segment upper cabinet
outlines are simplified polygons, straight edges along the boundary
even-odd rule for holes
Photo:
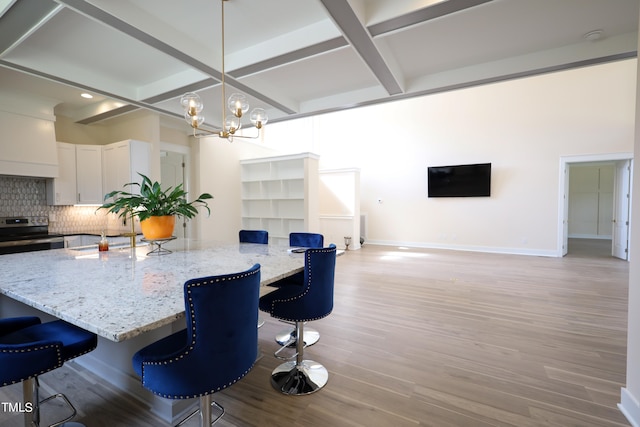
[[[57,177],[47,181],[47,202],[52,205],[94,204],[101,204],[103,196],[102,183],[102,147],[97,145],[84,145],[72,144],[57,142],[58,168],[59,172]]]
[[[100,204],[103,202],[102,179],[102,147],[93,145],[76,145],[76,171],[78,198],[78,204]]]
[[[115,190],[123,190],[136,192],[138,188],[124,188],[125,184],[135,182],[139,183],[143,180],[139,174],[150,175],[151,143],[134,140],[126,140],[103,146],[103,184],[104,194],[108,193]]]
[[[125,184],[142,181],[139,172],[148,176],[150,172],[151,152],[151,144],[146,142],[131,140],[127,140],[102,146],[58,143],[58,157],[59,173],[57,177],[47,181],[47,200],[50,205],[99,204],[104,203],[104,195],[114,190],[122,190]]]
[[[47,181],[47,202],[51,205],[72,205],[77,203],[76,166],[76,146],[73,144],[57,142],[58,160],[58,177]]]

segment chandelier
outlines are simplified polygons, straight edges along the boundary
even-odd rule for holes
[[[249,105],[245,96],[239,93],[233,93],[225,103],[226,94],[225,79],[225,52],[224,3],[229,0],[221,0],[221,20],[222,46],[221,53],[222,57],[221,66],[221,77],[222,103],[221,107],[222,115],[222,127],[212,126],[216,130],[212,131],[200,127],[204,122],[204,118],[201,114],[204,107],[203,103],[199,95],[193,92],[186,93],[181,97],[180,102],[184,110],[184,117],[187,122],[193,129],[193,136],[197,138],[209,136],[217,136],[228,140],[232,142],[234,137],[254,139],[260,137],[260,130],[268,122],[268,117],[265,110],[261,108],[254,108],[251,112],[249,118],[252,123],[258,132],[254,136],[236,134],[242,127],[241,119],[245,113],[249,110]],[[229,108],[231,114],[226,113],[226,108]]]

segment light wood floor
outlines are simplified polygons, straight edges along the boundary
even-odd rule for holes
[[[271,371],[279,362],[269,355],[278,347],[271,339],[284,325],[270,319],[260,331],[260,344],[265,355],[245,379],[215,396],[227,411],[221,426],[369,427],[382,426],[482,427],[491,426],[562,426],[599,427],[630,426],[616,406],[625,382],[628,263],[600,254],[591,255],[574,241],[566,258],[552,258],[369,246],[349,253],[338,259],[334,312],[327,318],[308,324],[321,332],[321,341],[306,350],[306,356],[325,365],[330,372],[329,384],[316,394],[300,397],[288,397],[273,391],[268,380]],[[45,396],[51,388],[65,392],[83,412],[78,420],[90,427],[159,427],[166,426],[138,405],[72,362],[41,377]],[[20,386],[0,388],[0,401],[20,401]],[[0,412],[0,427],[21,426],[19,419]]]

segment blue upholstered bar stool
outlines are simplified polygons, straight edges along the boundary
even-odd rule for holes
[[[261,244],[268,245],[268,231],[264,230],[239,230],[239,243],[250,243]],[[258,318],[257,327],[259,328],[263,326],[265,322],[263,318],[259,316]]]
[[[324,245],[324,239],[323,235],[318,233],[300,232],[293,232],[289,234],[289,244],[291,247],[314,248],[322,248]]]
[[[268,244],[268,231],[264,230],[239,230],[239,241],[242,243],[251,243],[264,244]]]
[[[332,244],[328,248],[308,249],[305,253],[304,282],[303,286],[284,286],[260,298],[260,309],[270,313],[272,317],[291,322],[295,322],[297,336],[304,336],[304,322],[320,319],[330,314],[333,307],[333,300],[336,254],[336,247]],[[298,395],[313,393],[323,387],[328,379],[328,372],[322,365],[311,360],[305,360],[303,354],[305,346],[302,340],[297,339],[295,361],[289,361],[282,364],[273,371],[271,380],[273,387],[285,394]]]
[[[143,386],[158,396],[170,399],[182,399],[199,398],[200,425],[208,427],[212,423],[212,405],[216,406],[221,412],[213,421],[217,422],[224,413],[224,409],[212,400],[212,394],[232,385],[243,377],[251,370],[257,357],[258,341],[256,324],[257,320],[260,279],[260,265],[256,264],[246,272],[193,279],[184,283],[184,293],[186,313],[186,329],[159,340],[140,350],[133,356],[133,369],[141,377]],[[194,416],[197,410],[179,424]]]
[[[293,232],[289,234],[289,246],[296,248],[322,248],[324,245],[324,239],[323,234],[306,232]],[[296,327],[289,327],[277,333],[275,337],[275,341],[282,346],[289,347],[296,345]],[[292,285],[302,286],[304,282],[304,273],[301,272],[272,284],[272,286],[278,287]],[[304,327],[304,342],[306,346],[314,345],[319,340],[320,336],[319,332],[315,328]]]
[[[55,426],[79,427],[83,424],[69,422],[77,413],[70,401],[62,394],[55,394],[40,402],[39,398],[38,375],[42,374],[60,367],[67,361],[89,352],[97,347],[97,335],[60,320],[46,323],[42,323],[38,317],[26,316],[20,317],[0,319],[0,384],[4,386],[20,382],[23,384],[23,393],[25,408],[28,402],[33,409],[25,412],[25,426],[40,426],[40,404],[55,398],[59,398],[67,404],[73,413],[65,419],[50,425]]]

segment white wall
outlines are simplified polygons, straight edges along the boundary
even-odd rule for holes
[[[560,156],[631,152],[633,146],[636,59],[505,82],[392,103],[334,113],[294,122],[270,124],[265,135],[266,145],[288,152],[313,151],[321,155],[321,169],[355,167],[361,170],[361,211],[368,214],[368,239],[370,243],[399,244],[554,256],[557,252],[558,194]],[[428,165],[492,162],[492,197],[483,198],[427,199],[426,194],[426,170]]]
[[[632,249],[631,253],[629,275],[628,317],[627,332],[628,336],[627,345],[627,366],[626,387],[622,389],[620,408],[634,426],[640,426],[640,299],[640,259],[638,247],[640,247],[640,160],[633,161],[633,173],[631,219],[630,240]],[[638,85],[636,95],[634,152],[640,152],[640,85]],[[635,76],[636,81],[640,83],[640,69]]]
[[[199,174],[199,192],[208,192],[214,196],[214,200],[209,202],[211,213],[209,217],[200,214],[197,219],[200,233],[200,238],[232,242],[238,242],[238,232],[241,227],[241,204],[240,159],[253,158],[272,156],[278,153],[264,146],[235,139],[232,144],[217,137],[200,138],[196,143],[199,156],[194,156],[197,160],[197,170]]]

